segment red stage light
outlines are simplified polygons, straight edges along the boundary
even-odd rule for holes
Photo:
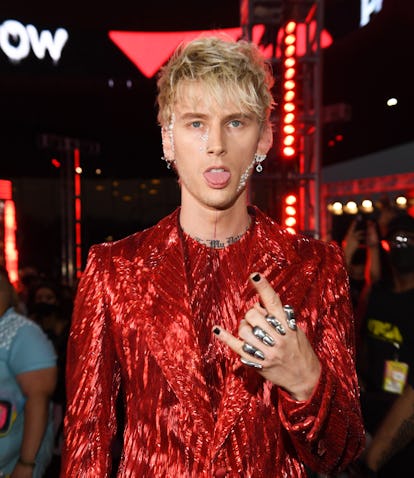
[[[298,201],[296,194],[290,193],[285,196],[283,200],[282,223],[285,228],[291,233],[296,233],[296,227],[298,223],[298,209],[297,205]]]

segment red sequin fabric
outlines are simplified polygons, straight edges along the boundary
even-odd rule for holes
[[[80,478],[103,478],[111,475],[112,441],[116,431],[116,398],[121,382],[125,411],[122,454],[117,478],[202,478],[213,477],[290,478],[306,476],[305,467],[321,473],[337,473],[358,456],[365,444],[354,361],[354,327],[347,277],[340,248],[336,245],[288,233],[255,207],[249,207],[251,226],[240,240],[222,249],[209,248],[188,237],[179,226],[179,208],[153,227],[116,242],[92,246],[78,289],[68,347],[67,378],[67,407],[61,477]],[[311,398],[304,402],[295,401],[283,390],[266,381],[254,370],[242,365],[237,355],[214,337],[211,328],[216,323],[237,335],[238,325],[244,314],[259,298],[249,282],[249,275],[256,270],[265,275],[284,302],[294,306],[298,324],[307,334],[322,365],[322,374]]]

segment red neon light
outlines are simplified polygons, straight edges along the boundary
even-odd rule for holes
[[[76,221],[80,221],[81,217],[81,202],[80,198],[75,198],[75,215]]]
[[[77,223],[75,226],[75,243],[80,246],[81,242],[81,227],[80,223]]]
[[[59,168],[61,167],[61,163],[57,159],[53,158],[52,160],[51,158],[51,163],[55,168]]]
[[[81,274],[81,252],[81,248],[82,247],[78,246],[76,248],[76,277],[79,278],[80,278]]]
[[[285,203],[288,205],[292,205],[297,203],[297,197],[295,195],[291,194],[285,198]]]
[[[16,217],[14,201],[10,200],[6,200],[4,204],[4,236],[5,264],[11,281],[14,285],[18,280],[18,252],[16,246],[16,239],[15,235],[16,227]]]
[[[298,199],[295,194],[289,193],[284,199],[283,222],[287,229],[289,233],[296,234],[296,228],[298,221],[298,214],[297,203]]]
[[[74,182],[75,192],[75,196],[78,197],[80,196],[81,192],[81,181],[80,174],[76,173],[75,173]]]
[[[147,78],[153,77],[160,68],[168,59],[179,44],[203,35],[210,35],[214,34],[228,36],[236,40],[242,38],[242,27],[225,29],[173,32],[133,32],[112,30],[107,33],[111,40]],[[307,37],[307,29],[309,28],[310,35],[314,40],[316,33],[316,22],[314,21],[308,25],[304,24],[297,24],[296,41],[296,56],[302,56],[306,53]],[[252,29],[252,41],[258,45],[265,29],[264,25],[255,25]],[[332,36],[325,30],[321,32],[321,48],[325,48],[332,44]],[[272,55],[273,46],[271,44],[266,48],[262,48],[263,55],[269,59]],[[280,28],[277,38],[278,45],[283,38],[283,32]],[[276,55],[280,58],[280,49],[277,49]]]
[[[283,144],[282,153],[285,157],[292,158],[296,157],[296,139],[294,134],[296,129],[294,122],[295,116],[293,112],[295,111],[295,103],[292,101],[295,96],[294,90],[296,86],[295,78],[296,76],[296,70],[294,67],[296,63],[296,58],[293,56],[296,52],[296,43],[298,39],[296,35],[296,23],[291,20],[284,28],[286,37],[282,40],[284,73],[283,94],[284,100],[282,107],[285,113],[283,125]],[[286,130],[286,126],[289,126],[290,133]],[[286,99],[292,96],[292,100],[288,100]]]
[[[3,199],[8,200],[12,199],[12,185],[11,181],[7,180],[0,180],[0,199]]]
[[[73,163],[75,172],[74,179],[75,208],[75,261],[76,277],[79,278],[81,274],[82,260],[81,222],[81,185],[80,164],[80,150],[75,147],[74,152]]]
[[[74,166],[75,170],[80,167],[80,152],[78,148],[75,148],[74,151]]]

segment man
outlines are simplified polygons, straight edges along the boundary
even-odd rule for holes
[[[199,38],[179,48],[162,71],[158,81],[158,103],[165,161],[176,170],[181,190],[181,206],[155,226],[118,242],[93,246],[78,290],[69,345],[67,377],[68,407],[65,423],[65,446],[61,477],[108,477],[111,465],[111,441],[116,429],[116,395],[122,385],[125,408],[124,446],[117,477],[306,477],[306,468],[322,472],[337,472],[358,456],[364,441],[354,361],[354,331],[347,276],[340,247],[304,237],[290,235],[253,206],[247,206],[247,184],[255,165],[259,169],[273,141],[270,122],[272,73],[253,43],[233,42],[215,38]]]
[[[386,238],[387,251],[391,269],[391,278],[386,277],[378,284],[373,287],[368,296],[363,331],[363,345],[359,368],[361,382],[363,386],[362,401],[366,428],[371,437],[363,458],[370,470],[377,472],[377,477],[412,477],[412,458],[414,451],[414,334],[413,314],[414,304],[414,218],[405,212],[390,221]]]

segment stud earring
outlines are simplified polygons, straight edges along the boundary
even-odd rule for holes
[[[255,170],[259,173],[263,171],[263,167],[261,163],[266,159],[266,155],[264,154],[255,154],[254,156],[254,160],[256,164]]]

